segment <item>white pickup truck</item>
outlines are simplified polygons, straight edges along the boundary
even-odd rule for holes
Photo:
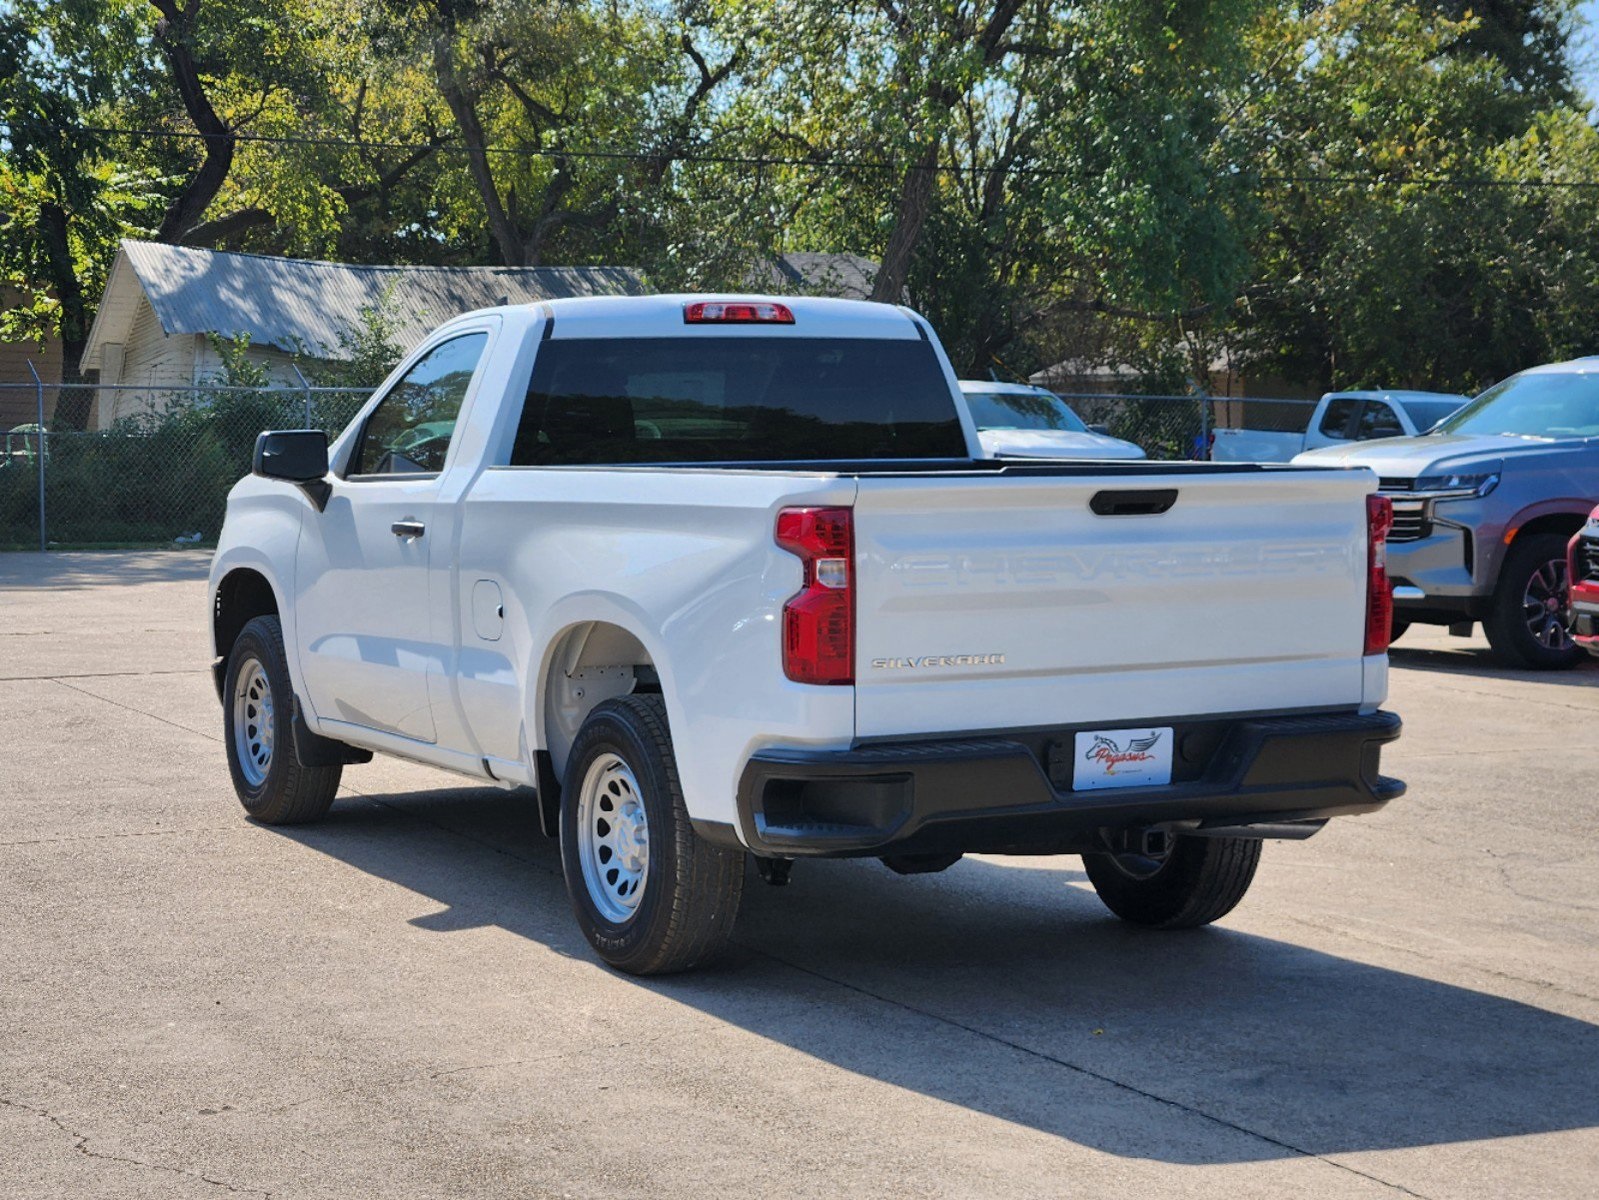
[[[1213,433],[1209,457],[1214,461],[1241,462],[1288,462],[1301,452],[1358,441],[1415,436],[1425,432],[1469,402],[1465,395],[1406,390],[1330,392],[1323,395],[1311,413],[1304,432],[1273,431],[1243,428],[1217,428]]]
[[[902,872],[941,870],[965,854],[1081,854],[1098,893],[1120,917],[1159,928],[1204,925],[1232,909],[1251,882],[1263,838],[1309,836],[1331,815],[1373,812],[1404,790],[1377,767],[1400,722],[1385,710],[1390,593],[1382,565],[1388,506],[1369,471],[1186,463],[1024,464],[984,461],[947,359],[924,319],[901,307],[832,300],[661,296],[560,301],[472,313],[448,322],[414,350],[331,446],[314,430],[262,433],[252,474],[233,488],[210,582],[215,671],[233,783],[248,815],[267,824],[314,820],[329,809],[344,765],[387,752],[531,795],[544,832],[559,836],[568,889],[581,928],[603,960],[635,974],[680,970],[707,960],[730,936],[750,860],[774,884],[800,856],[873,856]]]

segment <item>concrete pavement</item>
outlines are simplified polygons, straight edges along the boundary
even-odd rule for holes
[[[942,875],[900,879],[875,863],[800,863],[786,890],[751,883],[731,959],[704,974],[645,983],[612,974],[592,960],[568,912],[556,852],[518,802],[417,766],[385,761],[347,769],[345,795],[324,824],[285,832],[249,825],[231,795],[206,657],[203,554],[0,555],[0,1196],[283,1196],[1260,1196],[1586,1197],[1599,1187],[1599,666],[1542,678],[1492,667],[1481,642],[1415,629],[1394,653],[1393,702],[1408,728],[1384,764],[1411,792],[1381,814],[1335,822],[1310,842],[1269,844],[1252,893],[1223,924],[1194,934],[1154,935],[1118,924],[1099,906],[1074,860],[970,858]]]

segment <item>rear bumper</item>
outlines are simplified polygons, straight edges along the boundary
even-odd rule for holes
[[[866,856],[888,853],[995,852],[1066,853],[1096,846],[1100,831],[1161,826],[1197,831],[1271,826],[1374,811],[1404,793],[1404,783],[1379,774],[1380,749],[1400,736],[1401,722],[1392,712],[1251,717],[1173,723],[1176,752],[1171,785],[1075,792],[1070,789],[1075,730],[1045,730],[958,740],[871,744],[840,752],[776,748],[753,755],[741,778],[737,801],[744,840],[755,852],[775,856]]]

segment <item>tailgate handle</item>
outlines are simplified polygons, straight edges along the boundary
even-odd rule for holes
[[[1178,489],[1141,489],[1137,490],[1107,490],[1098,492],[1091,498],[1089,507],[1096,515],[1107,516],[1157,515],[1165,513],[1175,505],[1178,495]]]

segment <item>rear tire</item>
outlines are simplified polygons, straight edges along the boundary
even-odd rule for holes
[[[343,766],[305,767],[299,761],[294,747],[293,728],[294,699],[278,616],[261,616],[248,621],[229,651],[224,686],[225,742],[230,773],[239,800],[251,818],[268,825],[300,824],[316,820],[325,815],[336,796]]]
[[[685,971],[709,962],[727,946],[741,901],[745,872],[745,852],[713,845],[695,834],[684,803],[663,702],[659,694],[629,695],[597,705],[578,733],[567,764],[561,802],[560,843],[566,885],[577,922],[597,955],[614,968],[637,976]]]
[[[1254,877],[1261,853],[1260,839],[1178,836],[1172,840],[1172,848],[1161,860],[1108,852],[1083,854],[1084,869],[1103,903],[1117,916],[1132,923],[1160,929],[1194,928],[1213,922],[1231,911],[1245,895]]]
[[[1391,621],[1390,644],[1397,641],[1409,629],[1411,622],[1406,619],[1395,617]]]
[[[1511,547],[1501,567],[1490,610],[1482,625],[1496,660],[1507,667],[1538,670],[1562,670],[1576,666],[1586,655],[1571,639],[1564,625],[1568,593],[1566,556],[1567,538],[1551,532],[1520,537]]]

